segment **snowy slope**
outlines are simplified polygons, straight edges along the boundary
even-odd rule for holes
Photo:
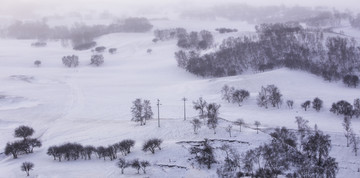
[[[360,164],[358,159],[354,157],[350,149],[345,147],[346,142],[341,124],[342,118],[329,112],[332,103],[344,99],[352,103],[353,99],[360,97],[359,89],[348,88],[340,83],[329,83],[316,76],[302,72],[280,69],[268,72],[212,79],[196,77],[177,67],[173,54],[177,49],[174,41],[152,43],[153,34],[111,34],[97,39],[98,44],[109,48],[113,47],[118,49],[118,53],[113,55],[105,54],[105,64],[98,68],[89,65],[91,51],[80,52],[61,47],[60,42],[50,42],[46,48],[30,48],[31,41],[0,40],[0,94],[9,97],[0,102],[0,153],[8,141],[13,141],[13,130],[20,125],[29,125],[36,130],[35,136],[41,140],[43,145],[40,149],[36,149],[34,154],[21,156],[15,160],[0,154],[0,177],[24,177],[25,173],[20,171],[19,165],[24,161],[31,161],[35,163],[35,169],[30,174],[34,177],[147,177],[216,177],[215,169],[210,170],[194,168],[188,160],[190,156],[185,145],[175,143],[180,141],[199,140],[206,138],[230,138],[224,129],[229,123],[222,120],[215,136],[207,127],[201,128],[198,135],[194,135],[189,120],[197,114],[192,108],[191,102],[201,97],[210,102],[221,103],[220,116],[228,120],[243,118],[249,125],[241,134],[235,126],[233,139],[249,142],[250,145],[237,145],[238,151],[243,152],[269,140],[269,136],[264,133],[256,134],[252,125],[255,120],[260,121],[264,129],[284,126],[295,129],[295,116],[301,116],[310,121],[310,125],[317,124],[320,129],[331,135],[333,146],[332,154],[340,163],[339,177],[360,177],[360,173],[356,172]],[[150,161],[153,166],[149,169],[148,175],[137,175],[135,170],[128,168],[122,176],[114,161],[94,159],[90,161],[82,160],[67,162],[57,162],[45,154],[49,146],[70,142],[78,142],[84,145],[106,146],[128,138],[136,140],[134,151],[126,159],[140,158]],[[274,84],[279,87],[285,99],[294,99],[296,108],[290,110],[283,106],[279,109],[267,109],[256,107],[256,97],[262,85]],[[131,103],[135,98],[150,99],[157,119],[156,99],[161,99],[161,128],[158,128],[156,118],[143,127],[131,121],[130,111]],[[240,107],[221,100],[220,89],[225,84],[250,91],[251,97]],[[163,149],[154,155],[140,151],[143,141],[156,136],[164,140]],[[325,102],[325,108],[319,112],[312,110],[304,112],[299,105],[306,100],[311,100],[317,96]],[[73,69],[64,68],[61,62],[61,56],[74,54],[80,56],[80,67]],[[189,170],[161,168],[155,164],[174,164],[187,167]],[[187,121],[183,121],[183,106],[182,97],[187,97]],[[353,128],[359,134],[360,121],[353,119]],[[38,68],[33,66],[33,60],[42,60],[42,66]],[[176,27],[175,25],[164,22],[158,28]],[[145,52],[150,48],[154,51],[151,55]],[[228,21],[228,27],[233,26]],[[209,25],[210,30],[215,25]],[[201,27],[194,26],[196,30]],[[219,35],[218,39],[224,38]]]

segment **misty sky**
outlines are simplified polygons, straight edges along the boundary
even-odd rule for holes
[[[165,10],[172,11],[189,8],[196,8],[197,6],[210,7],[216,4],[226,3],[230,2],[245,3],[252,5],[284,5],[291,6],[295,5],[306,6],[323,6],[334,7],[341,10],[348,9],[358,12],[360,11],[360,4],[359,0],[301,0],[303,1],[295,0],[1,0],[0,15],[6,15],[20,17],[24,17],[57,13],[59,14],[76,10],[81,11],[92,10],[103,11],[107,10],[110,12],[117,14],[142,13],[153,13]]]

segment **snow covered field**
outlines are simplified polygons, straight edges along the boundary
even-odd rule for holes
[[[216,177],[215,169],[207,170],[192,166],[188,160],[191,156],[183,143],[178,145],[178,141],[202,140],[206,138],[214,139],[233,139],[250,143],[236,145],[237,151],[244,152],[270,140],[270,136],[263,132],[256,134],[253,123],[260,120],[263,129],[285,126],[291,129],[296,129],[295,116],[300,116],[310,121],[311,126],[317,124],[319,128],[331,136],[333,146],[331,154],[339,163],[340,170],[337,177],[359,177],[360,160],[347,148],[342,125],[342,117],[329,112],[332,103],[341,100],[346,100],[351,103],[360,96],[360,89],[348,88],[341,83],[329,83],[318,77],[304,72],[282,69],[261,73],[247,74],[233,77],[215,78],[199,78],[177,67],[174,53],[177,49],[174,41],[152,43],[153,33],[140,34],[123,33],[106,35],[96,40],[99,46],[118,49],[118,53],[113,55],[105,54],[105,64],[99,67],[89,66],[91,51],[74,51],[70,48],[64,48],[57,41],[49,42],[46,48],[34,48],[29,45],[34,41],[22,40],[0,40],[0,153],[2,153],[7,142],[14,140],[13,130],[20,125],[28,125],[35,129],[35,136],[42,141],[43,146],[35,150],[33,154],[19,156],[15,161],[11,156],[0,155],[0,177],[8,178],[15,177],[26,177],[25,173],[20,171],[20,164],[26,160],[35,163],[35,169],[29,174],[33,177],[45,178],[52,177],[204,177]],[[77,142],[85,145],[106,146],[128,138],[136,140],[134,151],[126,159],[138,158],[150,161],[151,165],[147,175],[138,175],[134,169],[128,168],[123,176],[113,161],[96,159],[58,162],[45,154],[49,146],[62,144],[68,142]],[[188,121],[198,114],[192,108],[192,102],[200,97],[211,102],[221,103],[220,117],[229,120],[243,118],[248,125],[241,133],[235,126],[232,138],[225,131],[227,121],[221,121],[216,135],[205,126],[200,129],[198,135],[193,134],[192,126]],[[291,110],[284,105],[279,109],[270,109],[259,108],[256,104],[256,97],[261,87],[270,84],[276,84],[285,98],[295,100],[295,108]],[[137,98],[150,99],[155,117],[145,127],[132,122],[130,110],[132,103]],[[248,90],[251,98],[245,102],[242,107],[221,100],[220,90],[224,84]],[[141,152],[141,147],[144,141],[155,136],[164,140],[163,149],[154,154]],[[318,97],[324,101],[324,107],[319,113],[312,109],[306,112],[301,109],[300,103]],[[70,69],[64,67],[61,61],[62,56],[76,54],[80,59],[80,67]],[[160,111],[161,121],[161,128],[157,127],[156,99],[161,101]],[[193,30],[212,29],[216,26],[208,21],[208,25],[192,25]],[[155,28],[176,27],[174,23],[165,22],[155,22]],[[156,164],[172,164],[187,167],[187,170],[174,168],[161,168]],[[183,97],[188,98],[187,107],[187,120],[183,121]],[[352,128],[359,134],[360,121],[354,118]],[[242,24],[240,33],[255,30],[251,26]],[[239,28],[230,22],[221,22],[221,26]],[[38,68],[33,65],[34,60],[42,60],[42,65]],[[188,26],[187,21],[181,21],[179,26]],[[226,36],[217,35],[218,41]],[[147,49],[152,49],[152,54],[146,53]]]

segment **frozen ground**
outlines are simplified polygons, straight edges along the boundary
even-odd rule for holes
[[[241,134],[235,126],[232,139],[243,141],[250,143],[235,145],[241,153],[269,140],[269,136],[264,133],[257,134],[252,128],[255,120],[261,121],[263,129],[284,126],[295,129],[295,116],[302,116],[309,121],[312,126],[317,124],[320,129],[331,135],[333,147],[331,154],[339,161],[340,170],[337,177],[360,177],[358,170],[360,162],[346,145],[341,124],[342,118],[329,112],[332,103],[344,99],[352,103],[353,99],[360,97],[359,89],[347,88],[341,83],[329,83],[316,76],[302,72],[280,69],[268,72],[212,79],[196,77],[177,67],[173,54],[177,49],[174,41],[152,43],[153,34],[112,34],[97,39],[98,44],[109,48],[114,47],[118,49],[118,53],[114,55],[105,54],[105,64],[97,68],[89,65],[91,51],[78,52],[60,46],[60,42],[50,42],[46,48],[30,48],[32,41],[0,40],[0,152],[8,141],[13,141],[13,130],[20,125],[29,125],[36,130],[35,136],[42,140],[43,146],[30,155],[22,155],[16,160],[0,154],[0,177],[8,178],[17,177],[25,177],[25,173],[20,171],[20,164],[26,160],[35,163],[35,169],[30,173],[32,177],[46,178],[51,177],[170,177],[216,177],[215,169],[210,170],[193,167],[187,160],[190,156],[186,146],[175,142],[208,138],[228,139],[229,137],[224,128],[229,124],[222,120],[215,136],[207,127],[201,128],[198,135],[194,135],[189,119],[197,115],[190,103],[200,97],[212,102],[221,103],[220,116],[228,120],[243,118],[249,125]],[[135,170],[128,168],[122,176],[114,161],[96,159],[89,161],[82,160],[67,162],[57,162],[45,154],[49,146],[70,142],[78,142],[84,145],[91,144],[96,146],[112,144],[127,138],[136,140],[134,152],[125,158],[130,159],[137,158],[149,160],[152,165],[147,175],[137,175]],[[274,84],[279,87],[285,99],[294,99],[296,108],[289,110],[284,106],[280,109],[264,109],[256,106],[256,96],[262,85]],[[161,99],[161,128],[158,128],[156,118],[143,127],[131,121],[130,111],[131,103],[135,98],[150,99],[157,119],[156,99]],[[251,92],[251,97],[240,107],[234,104],[229,104],[221,100],[220,89],[225,84],[245,89]],[[164,140],[163,149],[154,155],[140,151],[143,141],[156,136]],[[306,100],[311,100],[315,97],[321,98],[326,104],[320,113],[313,110],[304,112],[299,105]],[[73,54],[80,55],[80,66],[74,69],[64,68],[60,57]],[[188,170],[180,169],[160,168],[155,164],[173,164],[187,167]],[[187,121],[183,121],[183,106],[182,97],[187,97]],[[177,27],[176,23],[165,22],[154,23],[159,27]],[[353,119],[353,128],[359,135],[360,120]],[[192,25],[193,29],[206,28],[212,29],[216,26],[210,23],[207,27],[203,26],[199,25]],[[42,65],[38,68],[33,65],[34,60],[42,60]],[[244,25],[241,31],[251,31],[253,27]],[[181,21],[179,26],[190,24],[186,21]],[[151,55],[145,52],[150,48],[154,51]],[[232,27],[232,22],[227,22],[227,27]],[[218,35],[217,39],[225,38]]]

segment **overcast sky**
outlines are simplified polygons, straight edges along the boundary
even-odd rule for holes
[[[323,6],[334,7],[341,10],[348,9],[358,12],[360,11],[360,4],[359,0],[301,0],[303,1],[295,0],[1,0],[0,13],[2,15],[7,15],[21,17],[26,17],[30,15],[41,15],[55,12],[60,14],[67,11],[73,11],[77,9],[82,11],[87,10],[94,10],[103,11],[107,9],[111,12],[123,13],[124,14],[132,12],[154,12],[164,10],[172,11],[169,9],[189,8],[193,8],[197,6],[211,6],[215,4],[232,2],[243,3],[254,5],[284,5],[291,6],[295,5],[306,6]]]

